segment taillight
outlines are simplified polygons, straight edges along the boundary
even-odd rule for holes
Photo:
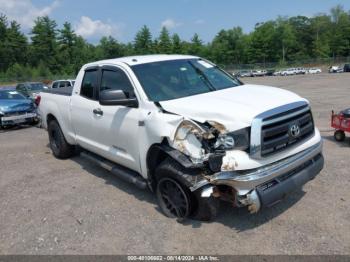
[[[39,105],[41,101],[41,97],[39,94],[35,99],[35,101],[34,101],[37,106],[39,106]]]

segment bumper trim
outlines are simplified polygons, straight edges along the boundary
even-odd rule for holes
[[[9,121],[24,120],[28,118],[33,118],[37,117],[37,114],[35,113],[25,113],[23,114],[11,116],[5,117],[7,116],[1,117],[2,122],[3,121]]]
[[[277,177],[287,173],[297,168],[318,155],[322,153],[323,141],[322,143],[322,139],[320,142],[306,150],[287,158],[263,167],[253,170],[244,171],[222,172],[217,173],[211,176],[209,180],[203,180],[196,184],[192,187],[190,189],[192,192],[208,184],[217,185],[225,185],[232,186],[237,191],[238,195],[244,195],[248,193],[252,190],[268,181],[272,180]]]
[[[270,207],[279,202],[285,197],[285,195],[293,191],[298,188],[300,188],[309,181],[315,178],[320,172],[323,168],[324,164],[324,157],[320,154],[314,158],[310,164],[298,172],[292,175],[286,179],[280,182],[276,177],[277,184],[270,188],[264,189],[258,186],[256,190],[259,196],[262,207]]]

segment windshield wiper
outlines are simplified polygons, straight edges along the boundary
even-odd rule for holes
[[[216,91],[216,89],[212,84],[208,78],[205,74],[204,72],[203,72],[190,61],[187,62],[195,69],[195,70],[197,74],[201,76],[204,80],[205,84],[208,86],[211,91]]]

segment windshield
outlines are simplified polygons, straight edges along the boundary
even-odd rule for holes
[[[242,85],[240,81],[234,78],[217,67],[201,59],[182,59],[180,60],[175,60],[149,63],[132,66],[133,70],[141,84],[145,92],[150,100],[156,102],[170,100],[215,91]]]
[[[0,100],[6,100],[15,99],[19,100],[26,99],[25,97],[16,91],[0,91]]]
[[[29,90],[36,91],[44,90],[42,89],[44,88],[43,84],[39,83],[31,83],[29,86]]]

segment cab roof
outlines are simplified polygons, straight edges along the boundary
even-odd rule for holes
[[[144,55],[140,56],[134,56],[124,57],[113,59],[103,60],[91,63],[85,66],[94,66],[102,64],[110,64],[125,63],[129,65],[130,66],[149,63],[156,62],[173,60],[188,59],[194,59],[199,58],[199,57],[187,55]]]

